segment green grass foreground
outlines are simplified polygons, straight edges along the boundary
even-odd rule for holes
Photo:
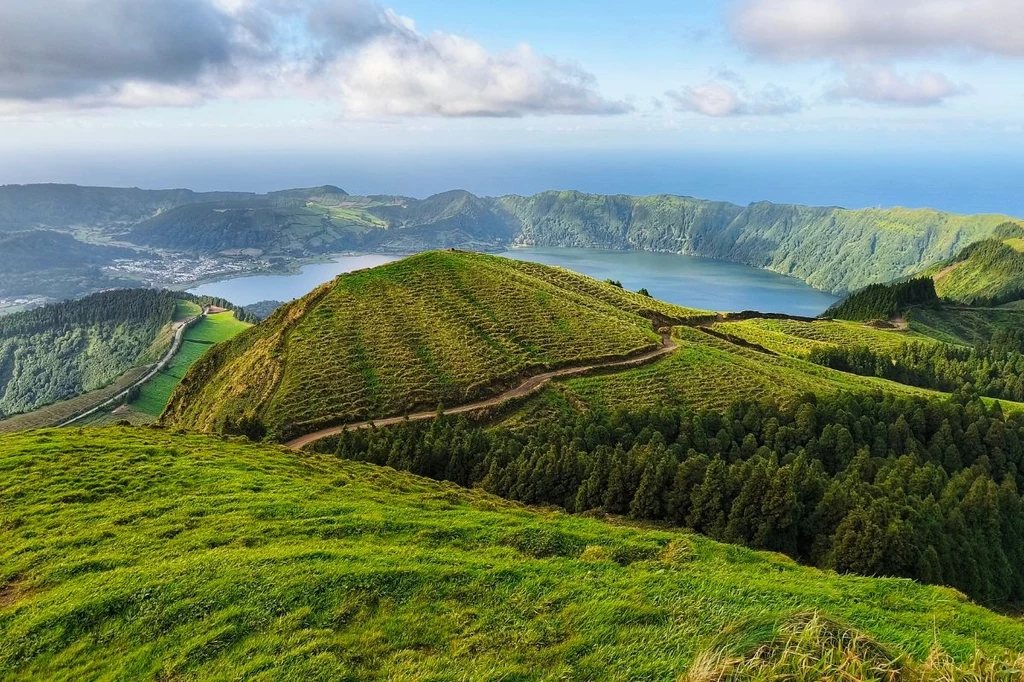
[[[974,606],[953,590],[924,587],[907,580],[841,576],[799,566],[782,557],[729,546],[680,532],[644,528],[522,507],[485,494],[377,467],[204,436],[178,436],[155,430],[114,428],[38,432],[0,437],[0,679],[89,679],[442,680],[673,680],[688,674],[690,679],[847,679],[836,677],[742,677],[729,652],[785,640],[809,613],[851,629],[829,652],[842,652],[843,642],[876,641],[896,658],[923,661],[937,645],[963,663],[980,651],[997,657],[1024,650],[1024,623]],[[701,675],[717,668],[735,677]],[[966,679],[959,673],[927,679]]]

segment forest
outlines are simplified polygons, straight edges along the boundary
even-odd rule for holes
[[[944,344],[909,343],[886,350],[874,349],[863,346],[839,346],[814,349],[808,357],[809,361],[838,370],[866,376],[875,376],[905,384],[947,392],[961,391],[972,392],[988,397],[1024,403],[1024,328],[1004,328],[996,331],[990,341],[979,343],[972,347]]]
[[[788,407],[770,403],[736,403],[725,411],[641,410],[579,414],[518,431],[481,428],[461,418],[439,418],[431,423],[347,432],[316,447],[342,458],[365,461],[485,490],[527,504],[556,505],[572,512],[600,512],[685,526],[716,539],[783,553],[815,566],[868,575],[909,577],[928,583],[951,585],[987,604],[1008,604],[1024,599],[1024,504],[1019,491],[1024,483],[1024,417],[963,393],[946,400],[843,393],[829,398],[806,395]]]
[[[906,281],[870,285],[852,294],[828,309],[824,314],[824,318],[856,321],[886,320],[899,315],[911,306],[936,303],[939,301],[934,282],[931,277],[921,277]]]
[[[157,358],[161,349],[152,348],[161,330],[173,320],[179,295],[173,292],[144,289],[105,292],[0,318],[0,417],[13,415],[105,386],[132,367]]]

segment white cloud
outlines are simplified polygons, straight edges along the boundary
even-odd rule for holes
[[[1024,58],[1024,3],[1019,0],[740,0],[730,16],[730,29],[736,41],[754,54],[780,61],[828,61],[843,75],[843,81],[825,94],[834,100],[856,100],[883,105],[916,107],[936,105],[951,97],[972,91],[969,85],[955,84],[948,76],[931,70],[912,77],[900,74],[892,65],[902,59],[941,55],[992,55]]]
[[[606,100],[598,93],[593,77],[579,68],[533,52],[527,44],[503,54],[492,54],[474,40],[447,33],[420,34],[412,21],[367,0],[50,0],[43,2],[0,0],[0,112],[77,107],[191,106],[211,99],[295,96],[336,99],[345,113],[367,116],[509,116],[556,114],[618,114],[632,109],[628,104]]]
[[[950,51],[961,51],[1019,57],[1024,56],[1024,3],[1019,0],[742,0],[731,15],[730,28],[737,41],[758,54],[785,60],[814,59],[848,59],[872,61]]]
[[[769,86],[756,93],[749,93],[744,86],[713,82],[666,92],[666,97],[675,103],[678,110],[692,112],[711,117],[754,116],[777,116],[799,112],[805,108],[800,98],[789,90],[775,86]],[[737,76],[736,81],[741,83]]]
[[[828,94],[832,99],[847,100],[853,99],[876,104],[925,107],[940,104],[948,97],[965,93],[969,88],[955,84],[942,74],[931,72],[922,73],[912,78],[901,75],[888,68],[882,67],[851,68],[846,74],[845,81],[832,89]]]
[[[416,34],[391,35],[375,40],[338,65],[340,85],[348,111],[361,116],[393,115],[464,116],[513,116],[542,113],[579,114],[613,114],[626,112],[630,107],[626,103],[608,101],[597,95],[592,76],[577,68],[537,54],[526,44],[502,54],[491,54],[475,41],[455,35],[436,32],[428,36]]]

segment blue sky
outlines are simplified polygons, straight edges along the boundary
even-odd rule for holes
[[[0,180],[17,181],[13,158],[32,153],[36,179],[50,154],[57,176],[61,155],[150,155],[215,151],[448,154],[542,151],[771,151],[988,152],[1005,155],[1024,152],[1024,4],[999,0],[712,0],[621,2],[606,0],[519,0],[512,2],[393,0],[382,5],[368,0],[54,0],[46,3],[0,0],[0,156]]]

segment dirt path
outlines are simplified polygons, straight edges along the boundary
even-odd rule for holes
[[[58,427],[66,427],[90,416],[104,408],[112,405],[124,399],[135,387],[140,387],[150,380],[166,367],[178,352],[183,342],[184,333],[193,322],[208,314],[209,308],[204,308],[200,315],[175,323],[174,328],[174,336],[171,346],[160,361],[159,361],[137,381],[113,397],[78,415],[59,424]]]
[[[662,333],[662,347],[622,360],[616,360],[555,370],[532,376],[517,386],[492,398],[443,410],[446,415],[466,413],[497,406],[508,400],[527,396],[547,384],[553,379],[581,374],[597,369],[608,368],[628,368],[644,364],[673,352],[679,346],[672,339],[670,333]],[[391,417],[352,423],[318,431],[287,442],[286,447],[295,450],[299,450],[312,443],[331,436],[337,435],[347,430],[355,430],[392,425],[405,421],[420,421],[434,418],[437,411],[425,411],[403,416]]]

